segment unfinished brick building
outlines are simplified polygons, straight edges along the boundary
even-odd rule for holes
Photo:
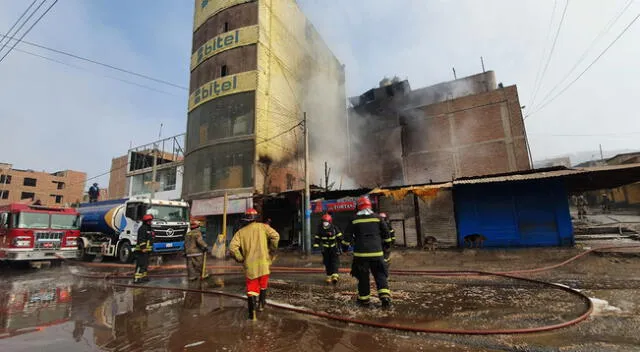
[[[407,80],[382,81],[381,87],[373,89],[360,96],[350,99],[352,106],[349,110],[351,176],[357,184],[368,187],[450,181],[455,178],[531,169],[525,129],[516,87],[497,85],[494,72],[490,71],[484,73],[412,91]]]

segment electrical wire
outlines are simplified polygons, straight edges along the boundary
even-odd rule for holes
[[[46,46],[31,42],[25,41],[23,39],[22,43],[28,45],[32,46],[70,57],[87,62],[108,68],[114,70],[132,75],[166,85],[185,90],[189,90],[187,87],[176,84],[160,79],[156,78],[112,65],[108,64],[95,60],[84,57],[71,53],[65,51],[52,48]],[[2,37],[6,37],[10,40],[17,40],[16,38],[5,35],[1,35]]]
[[[15,48],[14,50],[22,53],[41,58],[45,60],[63,65],[80,70],[101,76],[102,77],[111,79],[135,86],[153,91],[160,93],[182,98],[182,96],[175,94],[137,83],[123,79],[111,76],[105,75],[100,75],[87,69],[86,68],[61,61],[38,54],[21,49]]]
[[[33,0],[31,4],[29,6],[16,21],[6,33],[6,35],[12,35],[11,33],[12,31],[33,6],[37,1],[38,0]],[[10,41],[8,39],[7,42],[3,44],[0,48],[0,53],[3,51],[6,46]],[[0,45],[4,41],[5,37],[3,36],[0,40]]]
[[[537,109],[531,113],[526,116],[529,116],[536,113],[540,111],[554,101],[559,97],[565,92],[587,72],[594,64],[598,62],[601,57],[617,42],[640,17],[640,12],[623,30],[594,60],[573,80],[563,89],[557,94],[552,98],[546,102]]]
[[[0,58],[0,63],[11,53],[17,44],[21,42],[24,37],[31,31],[50,10],[57,4],[58,0],[55,0],[45,11],[22,35],[19,39],[17,39],[10,49]],[[15,32],[18,33],[19,29],[23,27],[35,12],[44,4],[46,0],[44,0],[33,13],[24,22],[22,26]]]
[[[540,79],[539,83],[534,92],[533,98],[531,104],[532,106],[535,105],[535,101],[537,96],[537,94],[544,81],[545,76],[552,58],[553,53],[554,53],[558,38],[565,19],[567,10],[568,8],[569,0],[566,1],[561,18],[560,22],[553,41],[551,49],[543,70]]]
[[[611,29],[619,20],[629,8],[633,4],[634,0],[629,0],[622,10],[613,18],[610,20],[600,32],[592,41],[588,48],[586,49],[578,60],[565,76],[547,93],[542,100],[542,104],[547,101],[550,96],[567,80],[579,65],[583,63],[586,58],[588,54],[593,48],[598,41],[607,33],[611,30]]]
[[[532,92],[529,101],[533,100],[533,93],[538,85],[540,79],[540,75],[542,70],[542,67],[546,52],[548,43],[552,32],[553,18],[554,20],[555,13],[557,6],[558,0],[554,0],[554,4],[550,18],[546,37],[545,38],[544,44],[537,71],[534,83]]]

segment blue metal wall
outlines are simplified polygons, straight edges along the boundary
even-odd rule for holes
[[[464,246],[464,236],[472,234],[483,234],[486,238],[484,247],[520,247],[573,245],[573,232],[567,196],[562,180],[547,179],[539,180],[455,186],[454,191],[455,212],[458,231],[458,247]]]

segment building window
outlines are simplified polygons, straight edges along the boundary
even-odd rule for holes
[[[12,176],[10,175],[0,175],[0,183],[3,184],[11,184]]]
[[[63,190],[65,188],[65,184],[64,182],[56,181],[52,181],[55,185],[56,183],[56,188],[59,190]]]
[[[25,178],[23,184],[24,186],[35,187],[36,187],[37,183],[37,180],[33,178]]]
[[[287,190],[291,190],[293,189],[294,177],[292,174],[286,174],[286,181],[287,185],[286,188]]]
[[[9,191],[7,190],[3,190],[5,191],[0,191],[0,198],[3,199],[8,199],[9,193]]]
[[[35,194],[32,192],[22,192],[21,195],[21,200],[28,199],[35,199]]]
[[[228,22],[224,22],[223,31],[224,32],[228,32],[229,30],[229,24]]]
[[[49,195],[55,199],[55,203],[58,204],[62,203],[63,197],[62,195],[58,195],[50,194],[52,195]]]
[[[228,72],[228,68],[227,65],[222,65],[221,68],[220,73],[221,71],[220,76],[223,77],[227,76]]]

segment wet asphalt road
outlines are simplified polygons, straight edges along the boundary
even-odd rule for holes
[[[115,287],[102,280],[74,277],[66,266],[33,270],[0,269],[0,351],[333,351],[560,351],[639,351],[640,278],[633,275],[640,266],[640,259],[592,257],[553,273],[544,274],[539,278],[583,289],[590,296],[606,301],[589,321],[555,332],[514,336],[462,336],[407,333],[364,327],[311,317],[272,308],[260,314],[258,323],[246,321],[245,301],[212,295],[152,289]],[[325,286],[319,274],[274,274],[271,283],[271,298],[275,301],[349,317],[416,326],[447,328],[506,328],[535,326],[560,322],[573,317],[583,309],[583,303],[564,292],[508,280],[486,279],[391,277],[391,287],[394,293],[394,308],[386,312],[378,308],[362,309],[353,306],[355,280],[345,276],[337,287]],[[205,287],[242,295],[244,279],[233,275],[212,279]],[[195,287],[182,278],[155,279],[148,286]],[[534,250],[512,254],[525,266],[540,259]],[[473,255],[473,262],[499,266],[493,254]],[[447,262],[447,255],[458,258],[459,254],[442,252],[437,262]],[[423,257],[423,253],[405,253],[406,259],[415,268],[413,255]],[[571,255],[567,252],[557,252],[558,261]],[[397,260],[394,265],[400,267],[403,260]]]

